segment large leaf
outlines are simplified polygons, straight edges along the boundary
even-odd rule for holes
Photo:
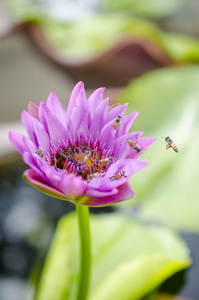
[[[49,11],[39,4],[31,0],[26,1],[12,0],[8,0],[6,4],[16,18],[26,22],[38,23],[43,29],[45,36],[49,43],[59,54],[72,57],[77,59],[81,59],[87,57],[90,59],[93,55],[100,54],[111,48],[122,40],[140,38],[155,44],[158,49],[169,56],[173,60],[179,62],[199,62],[199,40],[182,34],[168,33],[164,32],[152,23],[148,21],[137,18],[131,18],[120,13],[116,14],[109,13],[105,14],[95,14],[90,17],[82,18],[71,24],[60,20],[53,19]],[[140,1],[129,2],[129,5],[139,6],[141,9],[145,6],[151,9],[151,12],[156,13],[153,7],[155,6],[157,10],[161,10],[166,12],[165,7],[170,8],[180,4],[183,0],[175,0],[164,1],[152,0],[146,4],[145,1]],[[151,44],[149,44],[148,48],[151,48]],[[119,3],[122,4],[121,0]]]
[[[116,44],[121,40],[125,38],[129,39],[140,38],[150,42],[156,44],[160,50],[166,53],[172,60],[181,62],[182,61],[199,61],[199,43],[198,39],[175,33],[167,33],[162,31],[152,23],[138,18],[129,18],[119,14],[105,14],[103,15],[95,15],[85,19],[76,22],[70,25],[61,23],[51,20],[47,20],[43,19],[41,23],[45,34],[48,40],[56,50],[63,54],[78,58],[90,56],[102,53]]]
[[[117,214],[107,214],[109,215],[91,216],[92,264],[92,273],[89,300],[111,300],[109,299],[122,300],[137,299],[150,291],[159,285],[166,279],[176,272],[185,268],[190,265],[189,251],[183,241],[177,236],[164,228],[146,227],[139,223],[123,217]],[[37,300],[71,300],[75,299],[77,276],[78,276],[79,256],[79,240],[77,220],[75,214],[71,214],[62,218],[59,223],[47,260],[45,264],[38,291]]]
[[[96,5],[90,5],[90,3],[84,2],[84,7],[79,3],[69,3],[64,6],[62,0],[57,0],[57,5],[53,7],[52,3],[47,3],[51,1],[45,1],[43,4],[38,1],[30,0],[6,0],[6,4],[12,9],[16,17],[22,18],[28,20],[28,18],[32,20],[33,16],[35,20],[40,18],[41,13],[51,15],[58,18],[62,20],[67,18],[70,20],[77,17],[76,15],[81,9],[81,14],[78,18],[82,18],[83,16],[87,17],[88,12],[93,12],[99,10]],[[129,12],[137,15],[158,18],[167,16],[177,11],[182,5],[185,0],[169,0],[165,1],[153,0],[125,0],[121,1],[117,0],[106,0],[100,3],[101,8],[105,11],[112,9],[120,12],[125,10],[129,15]],[[65,12],[61,12],[61,8],[67,8],[71,11],[70,15]],[[75,7],[76,9],[76,14],[74,12]]]
[[[122,0],[124,1],[116,0],[108,0],[104,1],[107,2],[107,6],[114,10],[119,10],[119,11],[123,10],[129,13],[129,12],[143,16],[158,18],[167,16],[177,11],[180,7],[184,1],[185,0],[169,0],[165,1],[153,0]]]
[[[150,161],[150,166],[132,178],[131,182],[137,195],[133,201],[141,203],[141,210],[140,215],[145,218],[161,221],[178,229],[193,231],[199,232],[199,196],[198,189],[199,175],[198,166],[199,140],[199,67],[182,67],[176,68],[166,69],[149,73],[130,83],[120,97],[126,101],[130,101],[128,108],[128,112],[136,110],[141,112],[132,130],[143,130],[146,136],[152,136],[157,138],[157,142],[141,157]],[[174,140],[179,149],[179,154],[175,153],[172,149],[165,151],[165,141],[160,136],[170,135]]]

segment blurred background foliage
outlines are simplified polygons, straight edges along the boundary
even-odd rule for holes
[[[124,11],[129,14],[134,15],[142,16],[150,18],[161,18],[172,14],[178,10],[182,5],[184,2],[184,0],[177,0],[173,1],[173,0],[164,1],[150,0],[146,1],[142,0],[141,1],[137,0],[131,0],[133,1],[127,0],[122,1],[116,0],[117,1],[111,0],[106,0],[108,1],[104,1],[106,7],[110,10],[120,11]]]
[[[118,300],[139,299],[150,292],[162,283],[167,278],[190,265],[189,251],[183,241],[172,232],[164,228],[158,228],[154,226],[148,227],[139,222],[118,214],[91,215],[92,262],[92,277],[90,291],[88,300],[105,300],[114,299]],[[75,214],[70,214],[60,220],[43,272],[38,290],[36,300],[50,299],[74,299],[76,288],[76,279],[79,269],[78,265],[79,261],[79,237],[77,220]]]
[[[199,180],[199,174],[196,166],[199,143],[199,88],[198,84],[199,80],[199,68],[196,66],[188,66],[184,67],[172,68],[153,72],[145,75],[140,78],[133,81],[123,90],[119,99],[123,102],[129,101],[128,112],[138,109],[140,113],[133,127],[134,130],[143,130],[146,136],[155,136],[157,141],[141,158],[150,161],[150,166],[142,173],[131,179],[132,185],[136,187],[136,195],[133,202],[141,205],[138,215],[142,218],[157,220],[176,229],[192,232],[199,232],[199,199],[197,189],[197,183]],[[171,149],[164,151],[165,147],[165,141],[161,136],[171,135],[179,150],[178,155]]]
[[[137,38],[144,39],[153,43],[156,45],[175,62],[199,62],[199,42],[197,39],[180,34],[174,33],[166,33],[162,31],[155,25],[143,19],[133,18],[127,17],[123,15],[112,15],[106,14],[104,15],[97,15],[78,21],[73,24],[65,24],[47,19],[39,23],[42,27],[44,33],[47,40],[58,53],[72,57],[82,57],[82,58],[101,54],[123,39],[133,39]]]
[[[179,286],[172,277],[171,286],[167,291],[195,299],[199,299],[198,286],[196,281],[199,268],[197,252],[199,237],[199,205],[197,187],[199,176],[197,165],[199,146],[199,101],[199,66],[199,28],[198,24],[199,2],[194,0],[175,0],[161,1],[157,0],[91,1],[87,0],[71,1],[67,0],[53,1],[7,0],[3,2],[15,25],[7,37],[1,40],[1,45],[18,34],[19,43],[24,40],[19,37],[21,33],[45,55],[35,59],[39,61],[35,74],[42,72],[43,63],[48,56],[47,64],[53,66],[52,76],[48,71],[43,75],[54,83],[48,89],[60,89],[59,85],[54,85],[58,75],[63,76],[67,86],[64,91],[68,94],[77,80],[84,80],[86,88],[97,88],[102,85],[109,86],[107,96],[112,95],[111,102],[130,103],[126,112],[137,111],[141,112],[131,130],[144,130],[144,136],[156,137],[157,141],[140,159],[149,161],[151,165],[131,178],[132,187],[136,194],[135,198],[110,208],[92,209],[91,225],[93,244],[93,274],[89,300],[117,300],[138,299],[158,288],[167,279],[179,271],[189,267],[193,257],[193,264],[187,273],[187,280],[179,293]],[[28,288],[25,279],[30,276],[29,298],[33,299],[37,287],[36,300],[54,299],[59,300],[74,299],[78,269],[79,246],[76,219],[74,213],[68,214],[75,207],[71,204],[42,195],[25,184],[20,178],[25,166],[16,164],[1,168],[0,197],[1,212],[0,253],[0,298],[7,300],[18,300],[26,294]],[[16,85],[20,77],[27,89],[31,87],[39,92],[42,88],[33,77],[27,82],[27,75],[19,72],[32,56],[19,60],[19,68],[15,70],[14,83],[10,86],[17,86],[14,97],[9,107],[9,114],[2,114],[3,120],[11,118],[11,112],[21,105],[23,110],[30,99],[24,99],[24,103],[19,101],[17,107],[14,101],[21,98],[23,85]],[[165,151],[166,146],[163,136],[170,135],[179,149],[178,155],[172,149]],[[64,213],[68,213],[59,221],[53,241],[42,272],[42,266],[58,220]],[[10,59],[6,54],[7,64],[12,68],[15,56]],[[12,288],[11,299],[5,289],[5,283]],[[182,236],[191,248],[191,256]],[[34,65],[30,66],[32,76]],[[4,92],[3,99],[9,96]],[[6,63],[2,63],[6,70]],[[19,285],[16,279],[21,280]],[[3,84],[1,90],[5,91]]]
[[[6,4],[12,12],[16,20],[31,23],[38,24],[42,29],[47,40],[54,49],[63,55],[68,55],[74,57],[81,57],[99,54],[114,46],[118,42],[122,39],[129,38],[143,38],[154,43],[175,62],[198,62],[199,58],[199,41],[195,38],[177,33],[161,31],[158,21],[174,14],[181,9],[186,0],[180,0],[158,1],[159,0],[137,1],[115,1],[109,0],[105,1],[76,1],[72,6],[71,1],[58,1],[56,5],[53,1],[31,1],[7,0]],[[71,5],[76,13],[74,16],[66,6]],[[83,5],[78,6],[78,2]],[[83,12],[80,10],[84,7]],[[77,6],[75,10],[73,6]],[[70,18],[72,14],[73,19]],[[194,29],[192,33],[194,35]]]
[[[76,15],[83,6],[85,11],[89,11],[94,12],[98,11],[102,12],[106,11],[110,13],[116,11],[123,12],[129,15],[135,15],[147,17],[152,18],[160,18],[168,16],[174,13],[180,9],[186,0],[170,0],[163,2],[156,0],[146,0],[148,1],[140,0],[131,0],[133,1],[126,0],[122,1],[104,0],[103,1],[95,0],[87,1],[89,0],[85,0],[81,1],[76,1],[79,7],[76,6]],[[58,1],[56,4],[49,0],[44,1],[24,0],[8,0],[7,2],[17,17],[27,20],[32,16],[35,15],[35,19],[38,19],[38,14],[41,13],[45,15],[51,14],[56,17],[60,17],[60,16],[64,19],[70,19],[73,15],[73,4],[69,0],[63,1]],[[70,8],[70,12],[65,11],[61,12],[65,7]],[[84,16],[79,16],[80,19]]]

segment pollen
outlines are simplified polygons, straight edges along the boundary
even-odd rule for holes
[[[77,175],[77,176],[81,176],[84,181],[90,182],[93,178],[102,177],[105,175],[110,165],[117,160],[113,157],[108,157],[109,151],[104,149],[102,150],[98,142],[94,147],[84,145],[69,145],[66,147],[60,146],[56,147],[52,147],[50,158],[47,159],[50,165],[54,167],[57,171],[61,170],[67,173],[73,173]]]

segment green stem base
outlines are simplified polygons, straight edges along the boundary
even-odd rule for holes
[[[80,237],[81,253],[80,270],[80,274],[79,278],[77,295],[76,300],[86,300],[87,298],[89,286],[90,277],[91,259],[91,244],[90,237],[89,216],[89,209],[87,206],[81,205],[76,205],[76,209],[78,218]]]

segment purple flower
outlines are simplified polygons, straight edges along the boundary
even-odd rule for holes
[[[28,138],[13,131],[9,131],[9,138],[14,147],[21,153],[24,161],[30,168],[24,172],[24,176],[25,180],[41,191],[47,194],[60,199],[68,200],[76,204],[92,206],[102,206],[107,205],[133,197],[134,193],[128,181],[132,175],[149,164],[136,159],[156,140],[153,138],[141,138],[142,132],[128,132],[138,114],[137,112],[133,112],[128,116],[124,116],[127,104],[114,106],[111,110],[108,105],[108,99],[103,100],[103,96],[104,88],[99,88],[87,99],[85,92],[83,83],[79,82],[72,91],[67,111],[67,113],[63,108],[54,92],[50,94],[47,100],[47,105],[42,100],[38,108],[32,101],[28,105],[28,111],[23,111],[21,116],[23,124],[30,138]]]

